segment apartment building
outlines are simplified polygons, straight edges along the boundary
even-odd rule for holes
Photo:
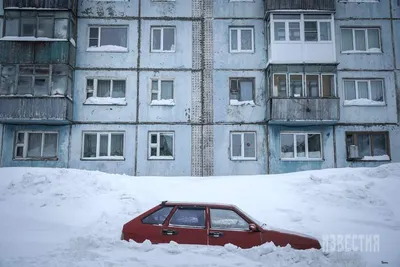
[[[313,0],[118,0],[114,1],[90,0],[0,0],[0,166],[62,167],[95,170],[133,175],[200,176],[277,173],[350,166],[373,166],[390,162],[400,162],[400,80],[400,19],[400,6],[397,0]]]

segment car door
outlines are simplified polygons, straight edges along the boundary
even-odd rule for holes
[[[163,242],[167,242],[174,241],[180,244],[192,244],[207,245],[207,235],[206,220],[205,207],[194,207],[178,206],[173,212],[172,216],[166,222],[161,231],[161,233]]]
[[[254,246],[261,245],[261,233],[257,231],[249,231],[249,222],[247,221],[235,211],[231,209],[215,208],[209,208],[210,220],[210,227],[208,237],[208,241],[209,245],[220,245],[222,246],[229,243],[233,244],[242,248],[250,248]]]

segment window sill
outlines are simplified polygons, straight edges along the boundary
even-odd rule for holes
[[[169,50],[171,51],[167,50],[163,51],[164,50],[151,50],[151,53],[174,53],[177,51],[173,50]]]
[[[357,163],[366,162],[387,162],[387,163],[391,162],[391,159],[379,160],[375,159],[375,160],[370,159],[372,160],[355,159],[351,159],[347,158],[346,161],[351,162],[359,162]]]
[[[321,158],[317,159],[305,158],[298,159],[286,158],[282,158],[279,160],[283,161],[292,162],[290,161],[298,162],[305,161],[310,162],[308,161],[317,162],[321,162],[325,160]]]
[[[83,161],[125,161],[125,158],[123,157],[108,157],[92,158],[82,158],[81,156],[80,160]]]
[[[13,158],[14,161],[58,161],[58,157],[54,158]]]
[[[341,51],[341,54],[382,54],[384,53],[380,50],[381,51]]]
[[[159,157],[151,156],[153,157],[149,157],[148,160],[174,160],[174,157],[169,157],[165,156],[163,157]]]
[[[68,39],[66,38],[57,38],[39,37],[26,37],[10,36],[6,36],[1,38],[0,37],[0,41],[30,41],[28,42],[36,41],[40,42],[47,41],[51,42],[54,41],[68,41]]]
[[[171,99],[172,100],[155,100],[151,101],[150,106],[175,106],[175,102]]]
[[[231,161],[257,161],[257,158],[231,158]]]
[[[252,106],[252,107],[256,106],[253,100],[249,101],[242,101],[234,100],[230,100],[230,101],[229,105],[232,106]]]
[[[100,47],[88,47],[86,50],[86,52],[99,52],[116,53],[128,53],[128,48],[124,47],[114,46],[104,46]]]
[[[230,51],[231,54],[254,54],[255,53],[253,49],[252,51]]]
[[[374,107],[378,106],[379,107],[386,106],[386,104],[385,102],[381,102],[365,99],[358,99],[354,100],[344,100],[343,106],[345,107],[350,106],[365,106],[363,107],[376,106]]]
[[[90,97],[82,104],[85,105],[90,105],[109,106],[126,106],[127,104],[126,99],[124,98],[119,98],[101,97]]]

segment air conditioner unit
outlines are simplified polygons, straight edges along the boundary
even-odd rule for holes
[[[349,159],[358,159],[359,157],[358,146],[354,145],[350,145],[349,147],[348,156],[349,154]]]

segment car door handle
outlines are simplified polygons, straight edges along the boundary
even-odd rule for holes
[[[162,232],[163,235],[177,235],[178,233],[178,231],[167,229],[163,229]]]
[[[217,238],[224,236],[223,235],[223,233],[221,232],[210,232],[209,235],[210,236]]]

